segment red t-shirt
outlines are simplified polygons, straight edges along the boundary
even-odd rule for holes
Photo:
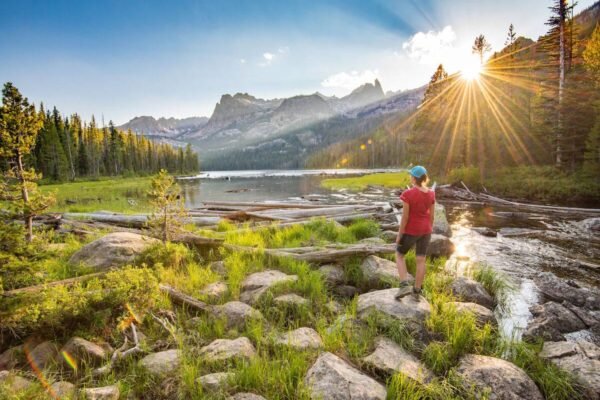
[[[404,233],[417,236],[424,235],[432,233],[432,225],[431,221],[430,208],[435,202],[435,192],[430,189],[426,192],[421,191],[416,187],[403,191],[399,199],[409,204],[409,212],[408,221]]]

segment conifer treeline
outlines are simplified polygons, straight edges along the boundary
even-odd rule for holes
[[[116,129],[112,121],[105,127],[99,127],[93,116],[90,122],[85,122],[76,114],[64,118],[56,109],[45,111],[42,104],[37,114],[43,125],[37,137],[30,161],[31,165],[47,179],[55,181],[64,181],[82,177],[90,177],[147,174],[152,174],[164,169],[172,173],[180,174],[197,172],[199,168],[198,156],[189,143],[185,148],[175,147],[169,144],[156,142],[130,131],[124,132]]]

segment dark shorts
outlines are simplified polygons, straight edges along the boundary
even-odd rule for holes
[[[404,256],[416,243],[416,256],[426,256],[428,246],[431,238],[431,234],[422,235],[418,236],[403,234],[401,238],[400,242],[397,246],[396,251]]]

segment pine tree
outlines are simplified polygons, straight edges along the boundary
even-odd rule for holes
[[[3,179],[0,185],[0,198],[10,201],[10,209],[14,214],[23,218],[26,228],[26,240],[31,243],[33,236],[32,226],[34,217],[51,205],[54,201],[53,196],[43,195],[38,191],[35,181],[39,179],[39,175],[32,169],[25,169],[24,159],[32,152],[41,123],[33,105],[29,104],[27,98],[23,97],[16,87],[9,82],[4,85],[2,103],[0,110],[0,157],[7,159],[10,167],[3,175]]]
[[[507,37],[504,44],[505,46],[509,46],[509,47],[512,51],[512,47],[515,42],[516,38],[516,34],[514,29],[514,25],[511,23],[508,30]]]
[[[481,34],[475,38],[474,43],[472,47],[472,50],[473,54],[477,54],[480,58],[480,62],[483,66],[483,58],[486,52],[492,51],[491,50],[491,46],[483,34]]]
[[[150,197],[150,202],[153,207],[153,211],[148,220],[148,225],[155,235],[161,238],[165,244],[172,239],[173,235],[180,231],[183,225],[186,213],[180,187],[172,176],[169,175],[167,171],[163,169],[151,180],[151,190],[147,193]]]

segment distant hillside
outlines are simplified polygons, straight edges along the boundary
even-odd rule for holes
[[[204,117],[191,117],[182,119],[170,118],[162,118],[156,119],[151,116],[141,116],[135,118],[117,128],[125,131],[130,130],[138,134],[144,134],[151,137],[161,137],[173,139],[192,131],[195,131],[203,127],[208,122],[208,118]]]

